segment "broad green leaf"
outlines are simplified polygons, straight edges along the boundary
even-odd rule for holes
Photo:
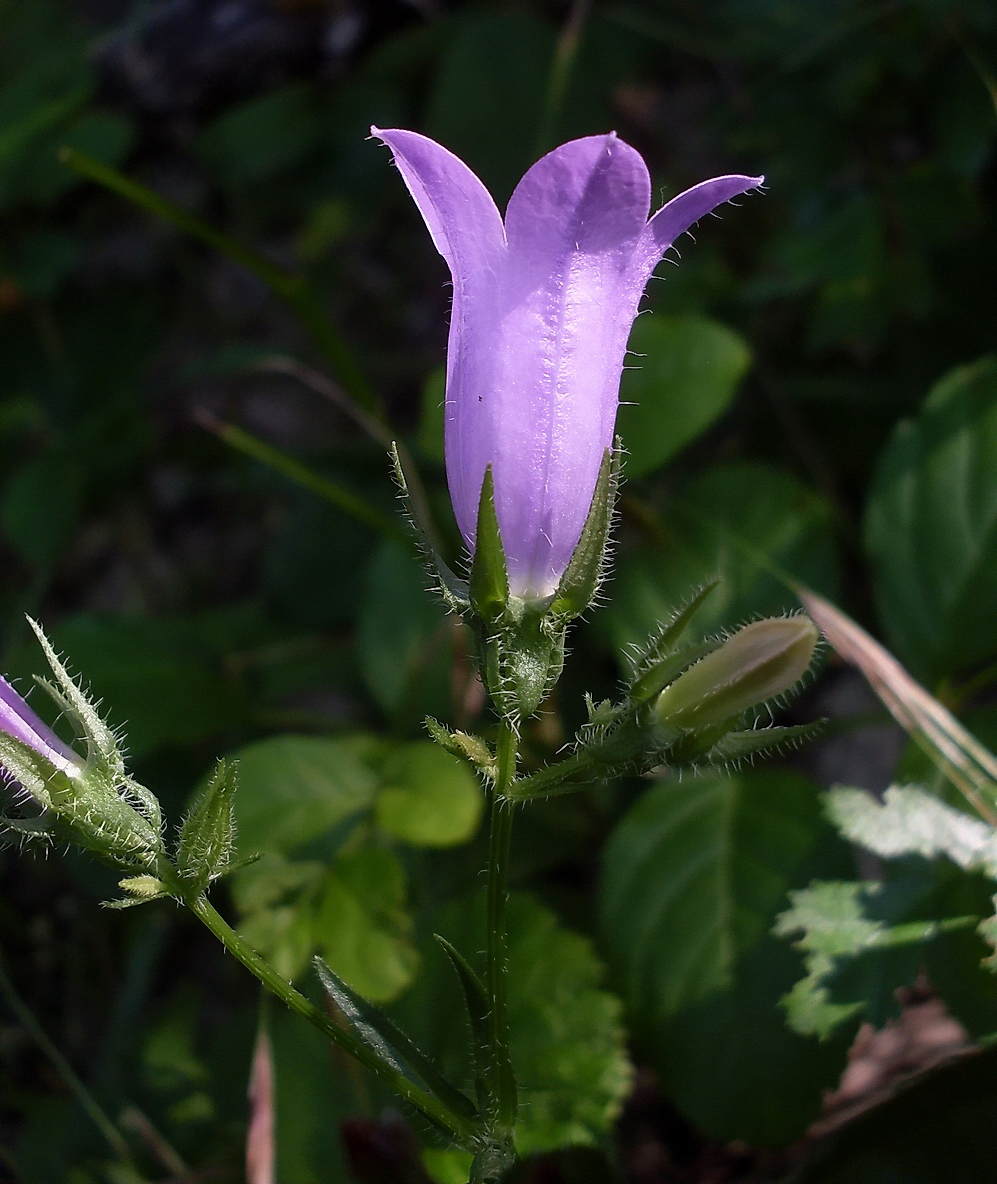
[[[509,998],[513,1061],[520,1087],[521,1110],[516,1129],[516,1144],[522,1155],[570,1144],[593,1144],[608,1131],[631,1085],[618,999],[601,988],[602,968],[588,940],[562,927],[548,910],[530,897],[518,894],[509,901]],[[424,946],[424,970],[417,985],[399,1005],[400,1022],[439,1063],[448,1077],[459,1085],[472,1082],[467,1023],[463,1019],[464,1005],[458,978],[442,948],[434,941]],[[432,925],[470,961],[480,947],[484,921],[483,899],[450,904]]]
[[[443,607],[431,590],[431,581],[422,562],[397,544],[382,542],[374,553],[360,610],[357,644],[361,675],[374,698],[387,714],[413,724],[428,714],[449,715],[449,661],[451,649],[451,626]]]
[[[777,1002],[800,975],[799,957],[768,936],[788,889],[807,882],[821,868],[850,866],[848,851],[821,820],[816,787],[797,775],[774,772],[667,782],[645,795],[622,820],[607,846],[599,905],[602,936],[624,985],[639,1037],[650,1042],[656,1067],[674,1100],[698,1125],[720,1137],[775,1144],[794,1139],[818,1111],[821,1091],[833,1082],[843,1063],[844,1045],[816,1046],[788,1030]]]
[[[324,131],[322,113],[312,88],[303,84],[295,84],[254,98],[226,111],[201,133],[197,143],[197,151],[226,186],[251,185],[296,165],[314,147]]]
[[[418,741],[401,746],[387,760],[382,771],[383,785],[377,796],[375,814],[378,824],[395,837],[418,846],[445,847],[465,842],[473,836],[479,826],[484,803],[483,794],[477,779],[465,762],[446,752],[430,741]]]
[[[785,572],[811,586],[833,594],[838,577],[830,508],[820,496],[783,471],[762,464],[745,462],[706,470],[686,484],[681,496],[661,513],[666,539],[658,545],[648,543],[621,556],[612,587],[612,601],[598,619],[620,652],[645,643],[648,635],[688,600],[690,591],[720,576],[721,581],[695,616],[689,638],[734,627],[753,615],[776,615],[797,606],[796,598],[774,572]]]
[[[56,650],[68,657],[74,670],[81,670],[109,725],[122,728],[130,754],[143,756],[152,751],[226,737],[245,725],[248,711],[245,688],[225,670],[221,652],[206,643],[194,621],[187,619],[81,614],[63,619],[51,634]],[[16,668],[38,668],[32,653],[24,651],[17,653]]]
[[[997,580],[997,359],[988,358],[950,373],[932,390],[917,417],[898,426],[881,460],[868,510],[865,537],[874,568],[876,596],[883,624],[892,647],[919,676],[931,680],[997,653],[997,619],[992,610],[992,592]]]
[[[411,941],[411,920],[404,909],[406,885],[404,871],[395,856],[385,849],[365,847],[338,856],[325,883],[315,916],[315,942],[330,967],[352,988],[372,1002],[383,1003],[397,997],[412,981],[418,969],[419,956]]]
[[[626,454],[624,474],[629,478],[644,476],[663,464],[704,431],[729,407],[752,358],[744,340],[726,327],[697,316],[672,317],[659,314],[638,318],[629,341],[629,354],[636,355],[622,378],[618,426]]]
[[[239,789],[235,799],[238,846],[243,857],[262,851],[292,852],[308,842],[324,837],[334,826],[372,806],[380,782],[369,761],[378,743],[371,737],[360,736],[337,738],[282,736],[256,742],[229,754],[237,766]]]
[[[75,461],[64,449],[51,449],[25,462],[15,471],[0,500],[0,520],[7,541],[27,563],[43,571],[50,571],[59,559],[77,524],[81,499],[81,473]]]
[[[845,837],[886,858],[915,854],[928,858],[944,855],[965,870],[980,870],[997,880],[997,832],[986,823],[946,804],[933,795],[916,786],[895,786],[887,790],[881,802],[865,790],[842,787],[833,788],[826,797],[828,816]]]

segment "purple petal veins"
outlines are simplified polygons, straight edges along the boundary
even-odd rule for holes
[[[69,776],[78,776],[84,766],[81,758],[52,731],[35,713],[7,681],[0,676],[0,730],[27,745]]]
[[[445,419],[446,466],[452,502],[462,537],[473,552],[478,503],[485,470],[492,465],[498,518],[513,594],[538,600],[553,594],[581,535],[605,450],[612,446],[620,381],[629,333],[643,292],[656,264],[678,236],[718,205],[761,184],[761,177],[727,176],[703,182],[670,201],[649,220],[651,182],[641,155],[613,134],[570,141],[542,158],[523,177],[509,201],[504,223],[484,185],[457,157],[433,141],[409,130],[371,130],[386,143],[453,277],[453,307],[449,338]]]

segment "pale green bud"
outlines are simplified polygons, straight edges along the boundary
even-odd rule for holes
[[[659,723],[686,729],[708,727],[730,719],[789,690],[808,671],[819,637],[817,627],[805,615],[761,620],[745,626],[722,645],[691,667],[661,692],[653,711]]]

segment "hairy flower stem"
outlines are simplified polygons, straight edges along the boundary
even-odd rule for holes
[[[449,1107],[381,1059],[350,1032],[333,1021],[286,981],[233,930],[203,895],[186,902],[194,914],[222,943],[267,989],[314,1026],[327,1038],[347,1052],[437,1126],[449,1132],[459,1145],[474,1150],[481,1142],[481,1133],[475,1124],[452,1111]]]
[[[492,1115],[493,1134],[500,1139],[510,1139],[517,1112],[517,1088],[509,1051],[507,906],[508,896],[508,868],[514,807],[506,795],[515,778],[517,761],[518,737],[515,725],[502,719],[497,744],[497,775],[492,800],[487,878],[487,908],[486,987],[489,999],[489,1031],[491,1050],[490,1078],[494,1111]]]

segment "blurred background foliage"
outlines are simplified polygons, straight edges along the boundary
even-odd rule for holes
[[[661,198],[717,172],[765,172],[768,186],[681,242],[682,268],[662,265],[634,334],[619,426],[630,454],[610,600],[577,631],[565,681],[526,739],[526,761],[549,759],[580,721],[581,691],[610,692],[629,649],[699,581],[724,576],[698,623],[705,633],[794,606],[787,574],[838,600],[986,736],[997,723],[997,365],[995,351],[997,12],[988,0],[575,0],[469,0],[2,0],[0,7],[0,636],[5,670],[24,681],[41,667],[22,618],[37,615],[128,736],[136,775],[159,791],[173,819],[221,753],[241,759],[240,850],[264,855],[217,895],[258,947],[314,992],[305,966],[316,950],[353,986],[387,1005],[461,1075],[454,983],[431,933],[478,949],[481,792],[464,767],[425,741],[422,717],[488,729],[464,633],[425,592],[428,582],[399,525],[383,440],[396,435],[413,453],[446,550],[459,554],[442,472],[441,375],[449,301],[445,270],[370,125],[411,127],[438,138],[475,168],[502,204],[529,163],[561,139],[615,129],[645,155]],[[842,1069],[858,1020],[822,1044],[789,1031],[777,1001],[802,974],[800,953],[770,935],[789,889],[854,874],[854,855],[822,817],[818,789],[834,780],[882,789],[904,747],[854,675],[830,662],[790,718],[833,717],[825,740],[788,759],[721,779],[624,785],[523,810],[516,841],[512,1011],[526,1102],[518,1136],[525,1153],[571,1144],[590,1149],[527,1163],[516,1179],[633,1182],[780,1179]],[[0,1176],[32,1184],[243,1179],[247,1079],[260,1002],[252,982],[168,905],[106,914],[114,877],[74,854],[39,860],[0,854],[4,1005],[0,1019]],[[467,1166],[421,1131],[423,1161],[375,1088],[293,1017],[272,1013],[280,1182],[462,1181]],[[916,1181],[988,1179],[997,1091],[982,1059],[848,1128],[799,1180]],[[122,172],[306,282],[333,336],[250,269],[60,164],[64,146]],[[973,1036],[997,1031],[997,991],[977,967],[984,944],[963,932],[928,956],[928,975]],[[128,1138],[136,1163],[127,1167],[110,1151],[9,1004],[15,989]],[[910,958],[878,985],[882,1022],[919,970]],[[897,907],[955,892],[923,868],[906,870],[918,882]]]

